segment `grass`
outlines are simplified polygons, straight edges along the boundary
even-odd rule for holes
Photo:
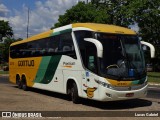
[[[160,72],[149,72],[147,73],[148,77],[148,81],[154,83],[160,83]]]
[[[0,74],[9,74],[9,71],[0,71]]]

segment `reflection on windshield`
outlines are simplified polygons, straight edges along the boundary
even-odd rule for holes
[[[144,58],[143,57],[142,50],[140,46],[140,41],[139,43],[138,37],[129,35],[117,35],[102,33],[97,33],[97,39],[102,43],[103,47],[103,57],[101,60],[100,68],[102,73],[108,75],[115,76],[119,78],[138,77],[143,74],[144,74],[145,70]]]
[[[126,53],[128,60],[129,58],[130,64],[131,69],[140,69],[145,67],[144,62],[142,61],[144,61],[140,46],[138,42],[139,42],[136,37],[134,37],[130,36],[132,37],[125,36],[127,37],[122,37],[124,44],[124,46]]]

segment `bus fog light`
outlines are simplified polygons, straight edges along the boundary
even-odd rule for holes
[[[108,93],[105,94],[109,97],[112,97],[112,95]]]

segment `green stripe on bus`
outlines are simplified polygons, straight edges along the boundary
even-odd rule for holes
[[[51,57],[52,56],[44,56],[46,57],[42,57],[42,59],[40,65],[38,69],[38,71],[36,75],[36,77],[34,81],[34,82],[38,83],[42,81],[44,77],[49,64]]]
[[[58,66],[60,60],[62,55],[56,55],[54,56],[49,56],[50,58],[49,57],[48,61],[46,57],[43,57],[43,58],[38,71],[36,77],[37,75],[35,82],[40,83],[46,84],[50,83],[53,78]],[[44,59],[46,60],[43,60]]]
[[[60,32],[54,32],[49,35],[52,36],[60,35]]]
[[[63,30],[58,32],[54,32],[50,34],[50,36],[54,36],[59,35],[64,33],[71,32],[73,30],[71,29],[65,29],[67,30]]]
[[[67,29],[59,32],[61,33],[59,34],[68,33],[66,32],[71,32],[73,30],[71,29]]]
[[[61,55],[54,55],[56,56],[52,56],[47,69],[43,80],[41,83],[47,84],[50,83],[54,76],[58,66],[59,62],[61,58]]]
[[[143,84],[145,82],[146,78],[145,76],[144,78],[140,79],[138,84]]]

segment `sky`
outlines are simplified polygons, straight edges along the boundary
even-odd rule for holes
[[[28,12],[28,7],[29,9],[29,36],[32,36],[41,32],[43,32],[49,30],[52,26],[53,28],[54,24],[58,22],[59,15],[63,15],[67,9],[69,9],[74,5],[76,5],[78,0],[0,0],[0,20],[10,21],[9,22],[11,27],[12,27],[14,34],[14,38],[23,38],[23,39],[27,37],[27,30]],[[85,0],[80,0],[83,1]]]
[[[87,1],[85,0],[0,0],[0,20],[10,21],[9,22],[11,27],[12,27],[14,34],[14,38],[21,38],[25,39],[27,36],[27,31],[28,11],[28,7],[29,9],[29,33],[29,37],[34,35],[48,30],[52,27],[54,26],[54,24],[58,22],[59,15],[63,15],[67,9],[69,9],[74,5],[76,5],[78,1]],[[133,30],[138,31],[138,27],[135,23],[135,25],[130,26]]]

